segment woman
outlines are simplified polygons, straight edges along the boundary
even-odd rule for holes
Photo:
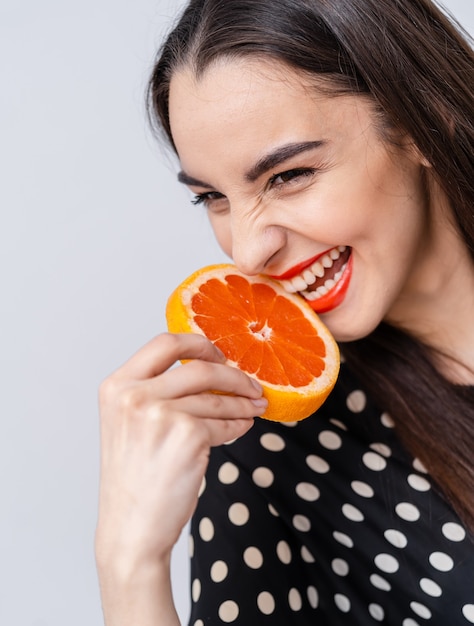
[[[225,365],[217,349],[200,336],[161,335],[148,344],[104,383],[101,394],[103,463],[97,553],[106,624],[178,625],[170,588],[169,567],[171,549],[192,514],[192,624],[367,624],[378,622],[408,626],[426,622],[442,626],[474,623],[474,466],[472,461],[474,405],[474,280],[473,53],[467,36],[455,28],[430,0],[283,0],[276,5],[268,0],[197,0],[190,2],[159,54],[148,91],[153,116],[180,159],[180,177],[207,211],[220,245],[244,273],[274,276],[309,300],[339,342],[345,361],[334,392],[317,414],[291,427],[253,418],[265,410],[260,388],[244,374]],[[320,258],[333,254],[335,266],[318,279],[307,273]],[[210,388],[234,393],[216,397],[205,392]],[[169,369],[177,359],[192,359],[185,366]]]

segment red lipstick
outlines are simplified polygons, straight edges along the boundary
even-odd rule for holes
[[[296,276],[326,254],[333,248],[331,248],[323,252],[308,260],[306,260],[295,266],[291,268],[282,274],[277,276],[273,275],[269,275],[270,278],[277,280],[287,280],[292,278]]]
[[[352,255],[350,256],[343,274],[334,287],[325,295],[313,301],[306,301],[316,313],[320,314],[328,312],[335,308],[341,304],[347,292],[351,280],[353,263],[352,262]]]

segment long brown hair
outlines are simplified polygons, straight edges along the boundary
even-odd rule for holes
[[[169,84],[175,70],[184,65],[191,66],[198,77],[214,61],[222,57],[234,58],[252,55],[275,59],[324,81],[331,93],[349,93],[370,95],[389,126],[407,133],[430,164],[438,183],[448,198],[455,222],[474,261],[474,98],[474,54],[469,36],[430,0],[280,0],[277,4],[272,0],[191,0],[160,51],[149,83],[148,98],[150,117],[156,129],[163,132],[173,147],[168,110]],[[432,350],[404,331],[382,323],[373,333],[361,340],[343,344],[342,349],[348,365],[355,370],[381,407],[391,413],[401,438],[409,450],[423,462],[447,499],[470,529],[474,532],[474,389],[452,384],[443,377],[435,366]]]

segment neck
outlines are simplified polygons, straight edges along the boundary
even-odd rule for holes
[[[444,220],[434,234],[435,241],[424,263],[414,271],[410,288],[405,292],[391,312],[387,321],[406,330],[432,348],[438,353],[438,368],[452,382],[467,385],[474,385],[474,264],[463,240],[454,227]]]

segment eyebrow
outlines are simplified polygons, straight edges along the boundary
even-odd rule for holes
[[[261,175],[279,165],[285,161],[304,152],[316,149],[322,146],[326,142],[322,141],[311,141],[309,142],[303,142],[286,144],[276,149],[259,159],[256,164],[249,169],[245,175],[245,179],[249,182],[255,182]]]
[[[325,140],[291,143],[281,146],[270,152],[258,160],[245,174],[245,179],[249,182],[255,182],[261,175],[293,157],[305,152],[319,148],[325,144]],[[178,172],[178,181],[186,185],[213,189],[213,186],[205,182],[195,178],[182,171]]]

